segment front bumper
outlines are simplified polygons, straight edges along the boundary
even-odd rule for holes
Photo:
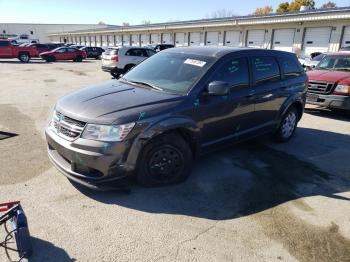
[[[306,103],[324,107],[341,109],[350,110],[350,96],[334,95],[326,95],[311,93],[310,92],[307,94],[307,98]]]
[[[123,162],[128,151],[128,141],[122,142],[107,143],[79,138],[74,141],[68,141],[60,137],[48,127],[45,132],[48,145],[48,155],[51,161],[59,171],[71,180],[82,185],[92,189],[100,189],[107,186],[105,185],[109,182],[119,180],[127,176],[132,171],[128,168],[126,168]]]

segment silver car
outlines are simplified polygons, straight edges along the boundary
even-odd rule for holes
[[[149,57],[155,54],[155,51],[148,48],[136,47],[109,47],[102,55],[102,70],[110,73],[114,78],[118,78],[121,74],[125,74],[127,72],[136,65],[140,63]]]

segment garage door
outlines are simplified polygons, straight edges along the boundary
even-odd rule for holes
[[[200,33],[198,32],[191,32],[190,35],[190,45],[193,46],[199,46],[201,41],[200,40]]]
[[[102,38],[102,46],[106,47],[107,45],[108,47],[108,36],[107,35],[103,35]]]
[[[306,28],[304,39],[304,52],[307,56],[308,55],[315,52],[327,52],[329,48],[329,45],[331,33],[331,27],[321,27],[319,28]]]
[[[273,44],[273,49],[275,50],[279,50],[289,52],[293,52],[293,48],[295,32],[295,29],[278,29],[274,31]]]
[[[141,46],[144,46],[149,44],[149,35],[147,34],[142,34],[141,37]]]
[[[206,39],[206,45],[219,45],[219,32],[207,32]]]
[[[186,35],[185,33],[176,33],[175,37],[176,39],[176,46],[187,46],[187,42]]]
[[[162,42],[164,44],[173,44],[172,37],[170,33],[165,33],[161,36],[163,37]]]
[[[160,43],[160,39],[159,34],[151,34],[151,44],[159,44]]]
[[[122,45],[122,36],[120,35],[115,35],[115,45],[117,46]]]
[[[96,46],[101,47],[102,45],[102,40],[101,36],[97,35],[99,36],[96,36]]]
[[[225,43],[223,43],[227,46],[238,47],[240,46],[240,31],[229,31],[225,32]]]
[[[130,35],[123,35],[123,45],[125,46],[129,46],[130,44]]]
[[[350,26],[346,26],[348,27],[345,27],[342,41],[341,47],[345,47],[350,46]]]
[[[248,30],[247,45],[248,47],[257,48],[262,48],[264,47],[265,39],[265,30],[250,30],[249,32]]]
[[[132,37],[132,46],[139,46],[139,35],[135,34],[133,34]]]

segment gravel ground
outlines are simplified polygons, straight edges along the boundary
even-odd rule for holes
[[[100,61],[88,60],[82,63],[60,62],[49,64],[37,60],[24,65],[14,60],[1,60],[0,65],[0,135],[0,202],[20,199],[28,217],[34,250],[32,261],[224,261],[350,261],[350,114],[326,110],[308,106],[294,139],[287,144],[276,144],[266,137],[228,148],[203,156],[195,164],[193,174],[187,182],[177,186],[149,189],[142,188],[130,182],[130,192],[92,192],[73,185],[51,165],[47,158],[44,130],[49,121],[52,109],[57,99],[66,93],[91,84],[109,80],[110,76],[100,70]],[[6,261],[5,253],[0,249],[0,261]],[[7,139],[8,132],[14,135]]]

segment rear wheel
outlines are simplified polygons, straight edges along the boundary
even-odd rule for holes
[[[75,62],[82,62],[83,60],[84,59],[80,56],[78,56],[75,60]]]
[[[30,55],[27,53],[20,53],[18,59],[22,62],[24,63],[28,63],[30,60]]]
[[[275,137],[279,142],[286,142],[290,140],[294,134],[297,126],[298,120],[298,113],[297,109],[293,106],[289,108],[285,115],[283,117],[279,127],[276,132]]]
[[[141,153],[137,175],[137,179],[139,183],[145,186],[154,186],[174,184],[184,181],[189,176],[192,166],[193,157],[192,152],[189,146],[183,138],[175,134],[167,134],[155,138],[149,142]]]
[[[124,70],[124,74],[125,74],[129,71],[134,67],[136,66],[132,64],[130,65],[125,66]]]
[[[111,74],[113,78],[118,79],[120,76],[121,75],[119,71],[118,70],[114,70],[109,73]]]

